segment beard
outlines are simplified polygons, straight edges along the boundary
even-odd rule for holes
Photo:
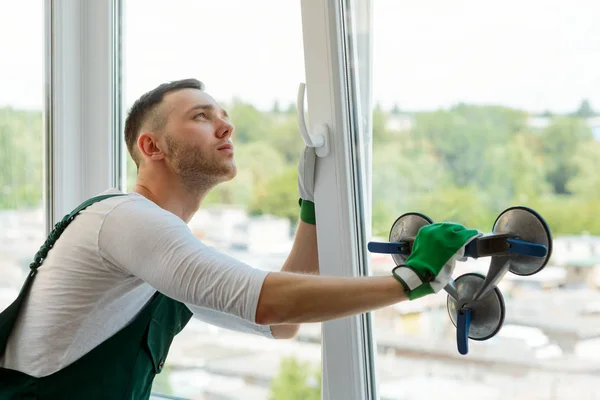
[[[233,179],[237,173],[237,169],[233,157],[225,158],[215,149],[205,150],[203,151],[192,146],[181,142],[174,138],[170,134],[166,134],[166,142],[169,158],[169,163],[174,172],[178,175],[186,188],[193,192],[208,190],[220,183]]]

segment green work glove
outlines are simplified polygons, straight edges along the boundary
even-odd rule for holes
[[[439,292],[447,285],[451,277],[457,260],[464,260],[465,246],[480,235],[479,231],[467,229],[459,224],[444,222],[425,226],[420,229],[414,241],[411,255],[406,259],[406,264],[395,267],[392,272],[395,278],[399,280],[411,301],[421,297]]]
[[[300,198],[299,203],[301,208],[300,213],[301,220],[307,223],[315,225],[316,224],[314,200],[314,181],[316,162],[317,157],[314,148],[305,146],[300,158],[298,166],[298,190]]]

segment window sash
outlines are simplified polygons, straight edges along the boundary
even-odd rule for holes
[[[365,176],[356,172],[361,167],[355,163],[354,151],[359,151],[355,145],[352,132],[355,128],[352,114],[353,102],[348,72],[352,66],[348,64],[350,56],[346,41],[347,10],[340,0],[302,1],[303,41],[304,45],[307,97],[309,127],[324,123],[330,128],[330,154],[318,160],[315,188],[315,201],[320,267],[321,274],[331,276],[360,276],[366,274],[365,257],[362,245],[365,232],[364,209],[357,194],[360,190],[358,177]],[[373,370],[370,313],[326,322],[322,324],[323,399],[359,399],[376,398]]]
[[[92,1],[82,2],[75,0],[45,0],[46,14],[46,91],[45,120],[47,168],[46,173],[46,203],[49,212],[48,229],[84,200],[110,187],[121,187],[125,163],[122,148],[121,87],[121,0]],[[333,276],[361,276],[367,273],[362,239],[371,224],[362,223],[366,207],[360,207],[356,169],[352,152],[357,151],[351,132],[353,128],[352,101],[349,84],[348,44],[344,42],[346,10],[341,0],[303,0],[302,10],[308,114],[310,123],[325,123],[330,127],[331,154],[319,160],[315,189],[319,255],[322,274]],[[322,323],[323,399],[375,399],[372,347],[370,339],[370,314],[366,314]]]
[[[118,187],[121,168],[120,145],[120,109],[120,0],[92,1],[60,0],[45,0],[45,18],[46,42],[45,61],[46,75],[45,92],[46,204],[48,211],[47,225],[48,230],[65,215],[86,199],[111,187]]]

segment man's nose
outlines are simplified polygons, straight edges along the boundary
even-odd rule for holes
[[[218,129],[217,130],[217,136],[220,138],[227,138],[232,136],[234,128],[232,124],[228,121],[224,119],[221,119],[221,123]]]

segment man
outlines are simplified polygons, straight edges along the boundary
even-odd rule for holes
[[[316,157],[312,148],[305,148],[299,163],[300,221],[291,252],[280,272],[269,273],[244,264],[205,245],[192,234],[187,225],[210,189],[236,175],[232,137],[234,129],[226,113],[197,80],[189,79],[163,84],[135,101],[126,122],[125,133],[128,149],[139,170],[133,193],[125,194],[113,189],[81,207],[57,226],[32,263],[32,272],[16,302],[0,316],[0,398],[68,399],[73,398],[148,398],[153,378],[162,368],[172,339],[194,315],[216,325],[275,338],[291,338],[297,333],[299,323],[324,321],[374,310],[409,298],[413,299],[438,291],[446,284],[455,260],[464,254],[464,247],[477,233],[452,224],[437,224],[420,231],[410,260],[388,277],[343,278],[318,276],[318,265],[313,186]],[[431,251],[431,243],[444,246],[441,251]]]

